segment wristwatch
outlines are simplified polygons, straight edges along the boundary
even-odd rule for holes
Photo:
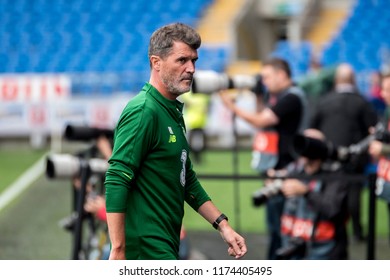
[[[212,223],[214,224],[212,224],[215,229],[218,229],[220,222],[224,220],[228,221],[228,217],[224,214],[223,213]]]

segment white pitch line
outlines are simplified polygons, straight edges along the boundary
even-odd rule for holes
[[[4,208],[14,199],[26,189],[36,180],[43,174],[44,170],[44,166],[45,160],[47,155],[45,155],[40,159],[21,175],[21,176],[5,189],[5,191],[0,194],[0,212]]]

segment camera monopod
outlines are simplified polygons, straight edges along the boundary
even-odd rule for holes
[[[73,230],[73,235],[74,237],[72,259],[76,260],[81,259],[82,243],[82,228],[85,214],[84,211],[84,204],[86,199],[87,189],[87,185],[91,175],[95,174],[103,176],[108,168],[108,163],[106,160],[98,158],[90,158],[90,154],[93,153],[94,147],[93,147],[81,153],[77,156],[69,154],[55,154],[47,156],[46,171],[47,177],[51,179],[72,179],[76,177],[80,178],[81,185],[79,190],[75,190],[73,185],[74,197],[74,203],[73,208],[76,214],[77,219],[75,220],[75,224]]]
[[[87,184],[91,174],[91,169],[89,165],[87,160],[80,158],[80,173],[81,185],[80,192],[77,198],[76,205],[77,214],[77,218],[74,231],[74,238],[72,258],[74,260],[80,260],[80,254],[82,246],[82,229],[84,209],[84,205],[86,194]]]

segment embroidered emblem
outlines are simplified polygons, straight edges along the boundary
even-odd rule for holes
[[[168,125],[168,130],[170,134],[170,136],[168,142],[169,143],[175,143],[176,141],[176,135],[174,135],[174,133],[171,127],[169,126]]]

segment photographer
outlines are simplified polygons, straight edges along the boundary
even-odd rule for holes
[[[94,175],[89,178],[86,188],[82,219],[86,219],[86,222],[92,227],[92,232],[88,244],[83,245],[87,248],[86,257],[89,259],[108,259],[109,253],[108,231],[106,225],[106,212],[104,191],[103,187],[104,177]],[[112,146],[111,139],[103,134],[94,139],[94,146],[97,150],[98,156],[105,160],[108,160],[112,152]],[[72,184],[74,188],[75,196],[75,202],[82,198],[81,197],[82,178],[77,175],[72,180]],[[64,227],[69,229],[75,230],[75,226],[76,220],[74,219],[79,217],[73,213],[71,216],[73,219],[62,221]],[[99,240],[98,244],[95,240]]]
[[[258,130],[253,143],[255,157],[252,160],[252,167],[261,173],[265,172],[270,169],[284,169],[293,159],[288,148],[293,136],[305,126],[306,112],[306,100],[304,94],[293,82],[291,76],[291,70],[289,64],[285,60],[277,58],[272,58],[263,64],[261,72],[262,82],[269,94],[269,101],[256,112],[249,112],[238,107],[231,98],[231,95],[222,92],[220,95],[222,100],[226,107],[239,117],[257,128]],[[266,216],[269,235],[270,239],[267,259],[276,259],[275,250],[281,246],[280,231],[280,216],[283,208],[284,198],[281,196],[275,196],[267,201]]]
[[[335,175],[335,171],[328,171],[324,170],[326,155],[317,154],[325,140],[324,135],[320,131],[312,129],[304,130],[304,136],[308,137],[313,144],[301,153],[301,157],[295,163],[295,169],[297,174],[308,175],[308,179],[298,179],[292,178],[284,180],[281,187],[281,192],[286,198],[283,213],[281,219],[282,246],[277,252],[278,259],[348,259],[347,246],[347,236],[346,223],[348,215],[347,206],[347,185],[341,181],[336,179],[328,179]],[[317,179],[321,174],[327,180]]]
[[[379,159],[377,171],[377,184],[376,192],[378,196],[390,203],[390,145],[387,141],[379,140],[375,140],[370,143],[369,148],[369,153],[374,159]],[[386,125],[387,131],[389,126],[390,100],[390,73],[382,77],[381,86],[381,94],[387,106],[384,117],[384,122]]]

